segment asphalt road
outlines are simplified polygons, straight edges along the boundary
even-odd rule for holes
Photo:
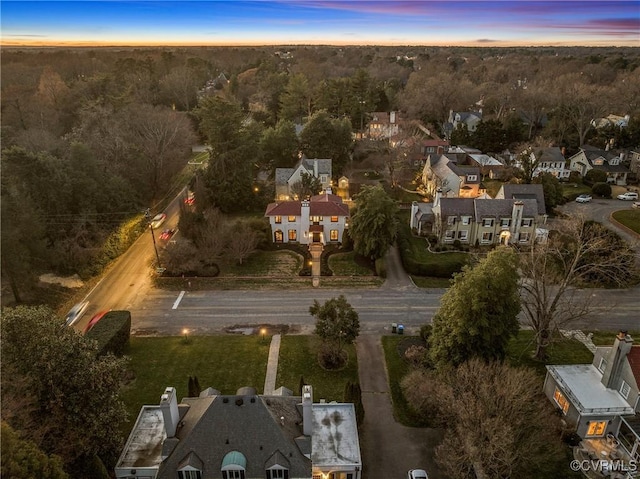
[[[289,290],[276,287],[268,290],[242,291],[173,291],[154,289],[151,282],[152,267],[155,257],[151,234],[145,234],[114,264],[87,297],[90,303],[86,313],[74,327],[82,329],[96,312],[108,309],[126,309],[132,312],[132,333],[142,335],[169,335],[180,334],[184,328],[203,334],[220,332],[236,326],[247,328],[263,324],[286,325],[299,332],[311,332],[315,322],[307,310],[314,300],[322,301],[343,294],[359,313],[363,332],[389,332],[393,322],[403,324],[407,333],[416,332],[420,326],[431,321],[439,306],[442,289],[420,289],[415,287],[403,272],[395,251],[390,255],[389,278],[381,288],[332,290],[312,288]],[[574,325],[581,329],[640,329],[640,287],[621,290],[582,290],[577,293],[595,305],[592,314]],[[611,212],[621,208],[631,208],[630,203],[617,200],[596,200],[587,204],[569,203],[560,209],[572,216],[580,214],[610,225],[609,218]],[[168,219],[160,230],[175,226],[178,220],[179,195],[166,210]],[[640,250],[640,240],[612,224],[617,230]],[[157,240],[157,246],[162,249],[163,243]]]

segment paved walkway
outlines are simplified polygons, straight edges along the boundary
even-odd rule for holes
[[[263,393],[265,395],[272,395],[276,388],[276,382],[278,366],[280,344],[281,342],[281,334],[274,334],[271,340],[268,359],[267,368]]]
[[[575,339],[583,343],[591,352],[595,354],[597,348],[595,344],[594,344],[591,339],[592,336],[590,332],[589,335],[585,335],[581,330],[560,330],[561,334],[565,337],[571,339]]]

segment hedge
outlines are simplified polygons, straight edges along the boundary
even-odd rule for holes
[[[86,333],[85,337],[89,339],[96,340],[98,344],[98,357],[110,352],[118,356],[123,355],[128,344],[130,336],[131,322],[131,316],[130,311],[120,310],[110,311],[94,326]]]

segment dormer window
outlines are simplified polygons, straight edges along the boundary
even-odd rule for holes
[[[473,182],[477,181],[478,178],[477,175],[467,175],[467,182]]]
[[[228,452],[223,459],[221,469],[223,479],[245,479],[246,459],[244,455],[237,451]]]
[[[494,219],[492,218],[486,218],[482,220],[482,226],[485,227],[492,227],[494,224]]]
[[[631,389],[630,385],[623,380],[620,389],[620,394],[621,394],[623,398],[627,399],[629,395]]]
[[[599,371],[604,373],[604,372],[606,368],[607,362],[604,358],[600,358],[598,369]]]
[[[448,216],[447,219],[447,224],[451,226],[451,225],[455,225],[456,221],[456,216]]]
[[[183,469],[177,471],[178,473],[178,479],[202,479],[202,473],[200,470],[190,469]]]
[[[276,466],[266,470],[266,479],[289,479],[289,470],[285,468]]]

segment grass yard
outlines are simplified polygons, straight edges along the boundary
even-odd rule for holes
[[[331,371],[323,369],[319,364],[316,358],[316,353],[319,340],[315,335],[284,335],[281,342],[280,353],[276,383],[276,387],[284,386],[297,394],[301,376],[304,378],[305,383],[312,385],[313,389],[314,403],[324,398],[327,402],[332,401],[344,401],[344,389],[347,381],[358,382],[358,363],[354,344],[346,347],[349,357],[348,363],[345,368],[339,371]]]
[[[586,334],[592,333],[592,338],[593,343],[597,346],[612,346],[616,336],[617,332],[615,331],[605,331],[596,330],[592,331],[582,331]],[[633,331],[628,331],[628,334],[633,338],[635,344],[640,338],[640,330],[635,330]]]
[[[640,209],[630,209],[626,210],[622,210],[616,211],[612,213],[612,217],[617,221],[628,228],[637,233],[640,234]]]
[[[355,259],[355,252],[351,251],[351,252],[331,254],[328,259],[328,263],[329,267],[333,272],[335,276],[372,276],[372,270],[357,263]]]
[[[240,265],[234,262],[220,264],[220,276],[224,277],[231,276],[296,276],[302,267],[303,259],[300,255],[290,250],[270,251],[265,251],[259,250],[255,252]]]
[[[411,275],[411,278],[415,285],[420,288],[449,288],[451,285],[451,279],[444,278],[426,277]]]
[[[528,330],[521,330],[516,338],[512,339],[508,347],[508,360],[512,365],[532,368],[539,373],[541,381],[546,373],[545,364],[577,364],[592,363],[593,355],[580,341],[560,338],[549,347],[549,360],[543,363],[533,359],[532,355],[535,350],[535,345],[533,341],[533,332]],[[403,378],[409,371],[409,365],[398,352],[402,347],[401,342],[405,341],[410,342],[418,340],[416,336],[404,336],[388,335],[382,337],[382,341],[389,378],[389,385],[392,397],[394,415],[398,421],[407,426],[418,426],[422,425],[419,418],[410,410],[403,396],[400,384]],[[614,337],[609,332],[609,338]]]
[[[183,337],[150,337],[144,338],[132,337],[127,355],[131,358],[130,367],[134,379],[125,386],[122,396],[129,414],[129,421],[125,429],[128,434],[139,412],[141,406],[147,404],[158,404],[165,387],[172,386],[176,388],[179,401],[188,394],[188,379],[191,374],[197,376],[201,388],[212,387],[224,394],[235,394],[238,388],[245,386],[253,386],[261,395],[263,391],[269,347],[269,341],[262,341],[259,336],[238,336],[215,335],[211,336],[190,336],[187,342]]]

